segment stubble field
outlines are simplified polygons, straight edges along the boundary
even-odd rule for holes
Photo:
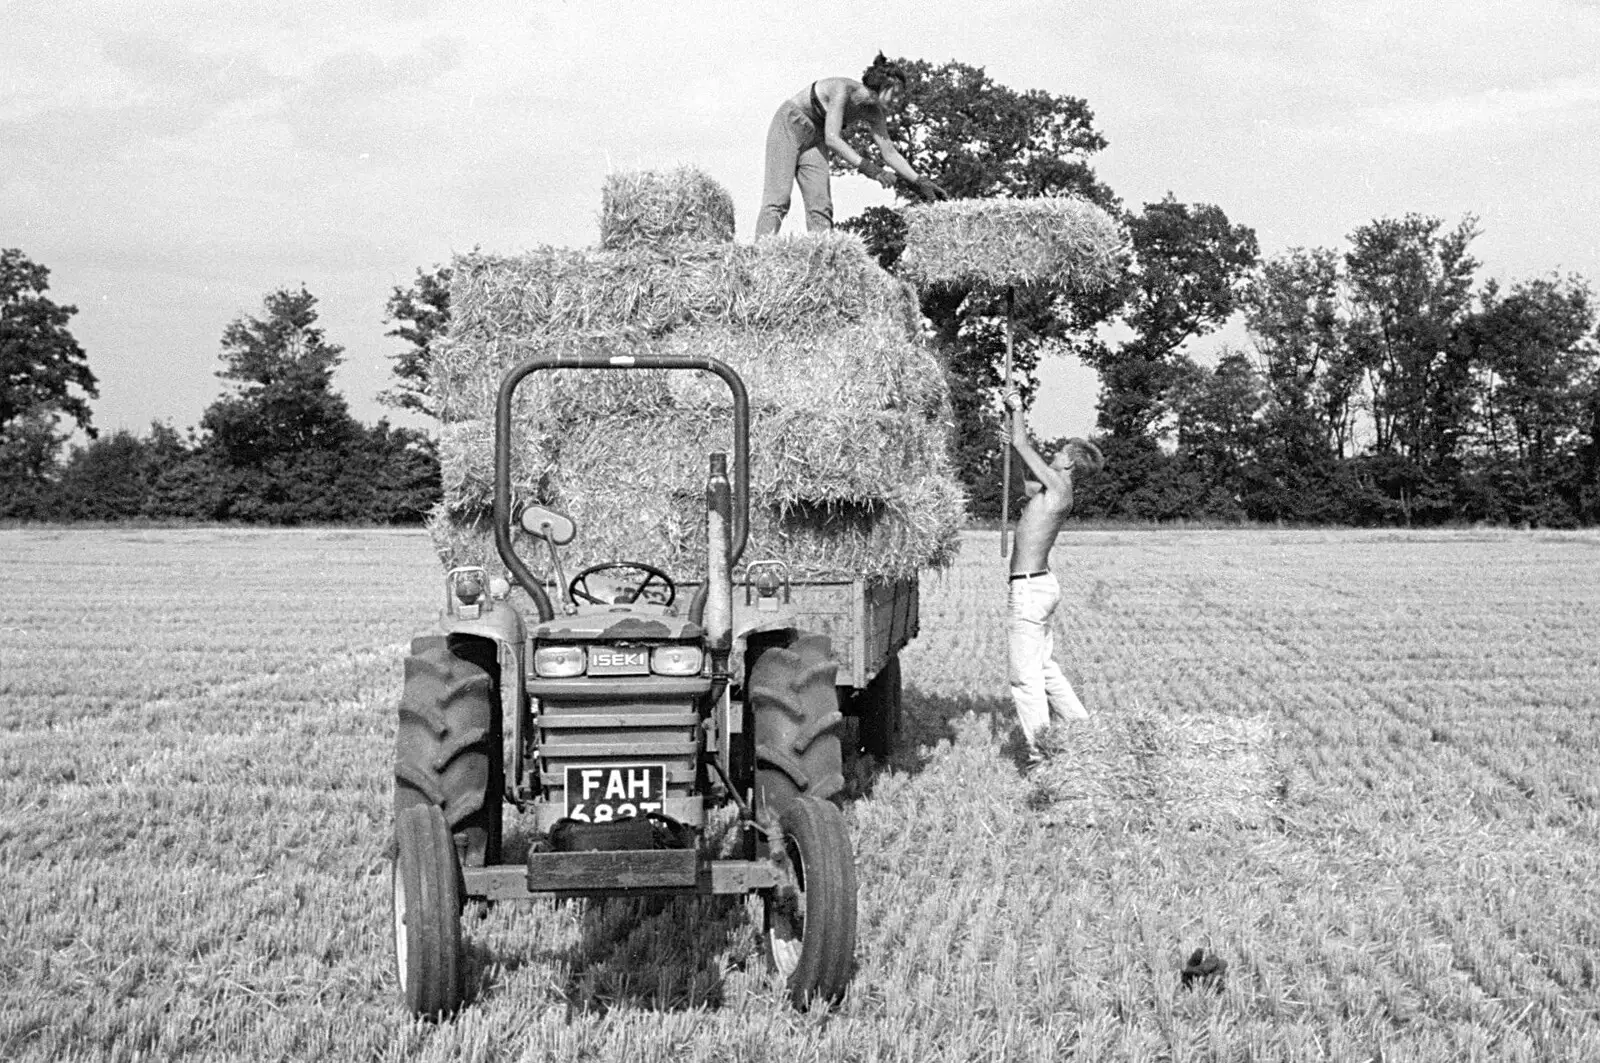
[[[861,932],[853,991],[835,1012],[794,1013],[766,971],[745,904],[721,901],[503,904],[466,920],[475,1001],[452,1023],[434,1027],[405,1020],[395,998],[388,921],[389,772],[403,648],[430,624],[442,591],[422,533],[0,530],[0,1059],[842,1060],[1111,1059],[1600,1059],[1600,535],[1497,532],[1069,531],[1053,558],[1065,590],[1057,651],[1085,703],[1100,719],[1258,724],[1256,815],[1213,816],[1207,793],[1226,783],[1167,749],[1182,808],[1144,815],[1134,798],[1098,819],[1039,776],[1022,777],[1004,687],[1004,583],[994,535],[971,534],[955,569],[924,580],[921,635],[904,654],[907,719],[901,751],[873,774],[860,764],[847,813],[859,859]],[[1219,991],[1181,989],[1178,970],[1197,946],[1230,963]]]

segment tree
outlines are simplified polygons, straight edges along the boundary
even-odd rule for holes
[[[66,326],[77,308],[59,305],[47,297],[49,269],[30,261],[19,248],[0,250],[0,436],[17,420],[30,412],[48,408],[69,416],[91,438],[95,435],[87,400],[98,396],[97,381],[88,366],[85,354]]]
[[[1481,454],[1478,507],[1483,518],[1537,524],[1570,523],[1581,508],[1582,441],[1597,361],[1594,333],[1597,311],[1592,290],[1580,277],[1550,278],[1519,282],[1506,292],[1492,279],[1485,286],[1478,311],[1464,321],[1460,334],[1473,366],[1475,401],[1474,436]]]
[[[1248,357],[1240,351],[1227,351],[1212,371],[1196,368],[1185,374],[1175,390],[1174,400],[1177,434],[1177,453],[1201,471],[1207,483],[1236,490],[1241,469],[1253,460],[1259,446],[1262,427],[1258,418],[1264,404],[1263,383]]]
[[[450,267],[436,265],[430,272],[418,268],[416,279],[409,288],[395,287],[385,305],[385,322],[396,322],[397,326],[386,333],[407,343],[409,347],[393,356],[395,386],[379,394],[379,401],[394,408],[415,411],[431,417],[438,415],[431,393],[428,372],[433,353],[433,345],[447,330],[450,318]]]
[[[1372,453],[1364,459],[1364,476],[1379,498],[1385,498],[1407,525],[1446,519],[1454,512],[1460,470],[1459,447],[1469,419],[1472,394],[1469,350],[1460,340],[1459,329],[1471,306],[1471,285],[1478,263],[1467,252],[1477,232],[1475,219],[1468,215],[1453,231],[1441,232],[1442,220],[1410,213],[1401,219],[1379,219],[1354,231],[1344,262],[1352,314],[1347,340],[1352,357],[1364,375],[1374,437]]]
[[[1296,248],[1261,265],[1245,293],[1246,322],[1263,363],[1263,376],[1270,395],[1265,413],[1266,437],[1276,452],[1279,465],[1324,466],[1347,455],[1353,441],[1353,405],[1361,371],[1345,343],[1349,325],[1342,308],[1340,257],[1332,250]]]
[[[229,324],[223,333],[221,358],[225,364],[218,376],[235,384],[235,394],[223,396],[203,413],[202,426],[211,434],[208,444],[230,467],[261,470],[273,462],[319,451],[336,450],[350,442],[359,431],[344,399],[332,390],[332,375],[342,358],[342,348],[328,343],[317,326],[316,298],[303,287],[297,293],[283,288],[265,297],[265,318],[244,317]]]
[[[57,415],[54,409],[42,404],[26,409],[0,432],[0,517],[27,519],[47,519],[54,516],[54,487],[58,471],[57,456],[66,438],[56,428]]]
[[[1352,353],[1368,379],[1376,452],[1390,452],[1419,465],[1437,464],[1452,455],[1471,401],[1467,351],[1457,343],[1457,330],[1470,309],[1472,277],[1479,263],[1467,253],[1478,231],[1475,218],[1468,216],[1452,231],[1441,233],[1442,220],[1410,213],[1401,219],[1379,219],[1354,231],[1345,261],[1352,308],[1348,340]]]
[[[1020,92],[994,82],[983,69],[952,61],[937,67],[922,60],[896,59],[907,72],[906,106],[889,118],[889,134],[916,172],[931,176],[956,197],[1080,195],[1112,211],[1119,209],[1115,195],[1094,174],[1088,159],[1107,145],[1093,124],[1093,113],[1083,99],[1033,90]],[[922,293],[922,310],[932,323],[936,342],[946,362],[954,403],[957,471],[979,509],[992,505],[999,462],[997,393],[1003,373],[1005,294],[960,288]],[[1115,291],[1065,301],[1045,292],[1018,291],[1015,308],[1016,372],[1033,388],[1039,353],[1053,339],[1064,350],[1072,350],[1117,308]],[[859,233],[886,269],[893,269],[904,247],[905,222],[897,209],[874,206],[839,227]],[[871,151],[865,131],[851,130],[852,143],[861,151]]]
[[[1096,343],[1085,347],[1086,360],[1101,373],[1102,389],[1098,422],[1102,430],[1120,441],[1151,441],[1167,408],[1168,392],[1189,368],[1181,349],[1188,341],[1220,327],[1237,309],[1259,252],[1254,230],[1231,222],[1219,206],[1180,203],[1169,193],[1160,203],[1146,204],[1140,214],[1126,218],[1134,253],[1133,267],[1125,282],[1123,320],[1134,333],[1130,339],[1114,347]]]
[[[265,317],[245,317],[230,323],[223,333],[220,377],[236,385],[233,393],[218,399],[204,413],[201,424],[208,434],[204,447],[223,475],[233,480],[230,502],[223,517],[273,523],[344,519],[349,484],[341,489],[337,482],[349,452],[360,447],[364,433],[332,386],[333,373],[342,358],[342,348],[328,343],[317,323],[316,299],[303,287],[297,292],[282,288],[264,298]]]
[[[127,430],[118,430],[108,436],[95,439],[83,446],[75,447],[63,470],[57,487],[58,513],[65,520],[114,521],[140,515],[149,483],[150,471],[144,443]]]

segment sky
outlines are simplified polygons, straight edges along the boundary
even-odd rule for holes
[[[958,3],[918,0],[783,5],[645,0],[531,0],[497,4],[438,0],[0,0],[0,241],[50,269],[51,297],[79,308],[70,325],[99,381],[95,426],[144,433],[153,419],[185,428],[221,393],[219,340],[228,322],[260,311],[267,292],[303,284],[318,297],[326,337],[346,350],[336,384],[365,422],[389,413],[375,402],[400,346],[382,317],[389,292],[459,251],[594,245],[602,184],[607,172],[694,163],[733,193],[740,241],[752,239],[767,124],[779,102],[820,76],[858,76],[875,53],[980,66],[1000,84],[1084,98],[1109,146],[1090,163],[1130,208],[1164,197],[1215,205],[1256,232],[1265,257],[1308,246],[1343,249],[1348,233],[1371,220],[1417,212],[1455,223],[1476,214],[1481,275],[1508,282],[1558,273],[1600,278],[1600,0],[1416,0],[1412,2],[1213,0]],[[1046,435],[1089,433],[1097,383],[1084,367],[1060,358],[1045,364],[1032,426]],[[834,178],[836,218],[890,199],[876,184],[856,175]],[[1209,343],[1248,343],[1237,324]],[[797,195],[785,232],[804,226]]]

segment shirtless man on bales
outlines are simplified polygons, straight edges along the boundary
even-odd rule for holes
[[[1088,718],[1087,712],[1053,657],[1053,618],[1062,590],[1049,565],[1049,555],[1073,503],[1073,472],[1099,470],[1104,460],[1095,445],[1079,439],[1069,440],[1048,463],[1029,442],[1020,395],[1014,389],[1004,395],[1012,423],[1003,441],[1014,447],[1036,481],[1026,483],[1029,498],[1016,526],[1009,576],[1009,685],[1031,766],[1045,758],[1038,741],[1049,725]]]

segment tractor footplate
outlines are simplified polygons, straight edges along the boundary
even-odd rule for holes
[[[742,894],[776,887],[779,878],[770,860],[700,860],[694,850],[641,850],[529,854],[527,866],[497,865],[462,869],[467,898],[498,901],[529,900],[542,895],[573,896],[598,896],[656,892],[710,895]]]
[[[625,850],[533,853],[529,855],[527,877],[529,891],[538,892],[602,892],[612,890],[693,890],[697,885],[698,855],[693,849],[670,850]]]

